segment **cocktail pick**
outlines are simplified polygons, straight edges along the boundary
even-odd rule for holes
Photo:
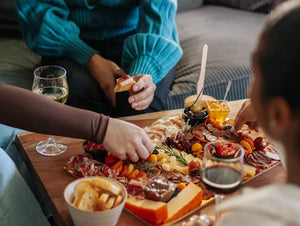
[[[230,79],[229,82],[228,82],[224,96],[224,99],[223,100],[225,101],[227,96],[232,83],[232,82]]]
[[[201,66],[199,78],[197,84],[197,93],[198,95],[201,91],[204,85],[205,74],[207,58],[208,46],[209,45],[205,44],[202,49],[202,53]]]

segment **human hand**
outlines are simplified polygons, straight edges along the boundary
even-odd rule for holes
[[[98,54],[94,54],[90,59],[85,65],[91,74],[98,82],[100,86],[104,91],[107,98],[111,103],[114,108],[116,104],[115,91],[114,93],[115,80],[117,76],[124,75],[125,73],[120,67],[113,62],[102,57]]]
[[[142,159],[147,159],[154,149],[154,147],[152,143],[147,135],[144,130],[139,127],[135,125],[118,119],[110,118],[108,126],[103,142],[104,147],[111,153],[117,156],[119,159],[124,160],[128,157],[134,162],[138,161],[140,157]]]
[[[237,131],[241,129],[242,128],[244,124],[246,124],[252,129],[257,130],[258,126],[256,116],[254,110],[254,108],[250,100],[248,98],[243,104],[237,115],[233,124],[233,128]]]
[[[143,74],[141,75],[135,75],[131,77],[136,81],[136,82],[130,91],[130,96],[128,100],[131,105],[132,108],[136,110],[143,110],[147,108],[151,103],[153,99],[154,95],[154,92],[157,86],[153,83],[151,75],[147,74]]]

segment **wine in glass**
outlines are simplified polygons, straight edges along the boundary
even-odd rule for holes
[[[64,104],[67,100],[69,92],[66,76],[66,70],[62,67],[54,65],[45,65],[47,66],[42,66],[34,70],[34,78],[33,82],[32,91],[38,94],[40,94],[50,99],[58,102]],[[40,154],[47,156],[53,156],[58,155],[66,151],[67,146],[64,142],[55,140],[51,134],[48,139],[41,141],[37,144],[36,149]]]
[[[217,206],[221,199],[221,195],[233,192],[239,188],[243,181],[244,173],[243,164],[244,154],[244,150],[242,146],[236,143],[224,140],[217,140],[212,142],[207,143],[204,147],[204,152],[202,164],[202,173],[201,175],[203,183],[207,186],[207,188],[213,191],[215,195],[215,200]],[[219,213],[218,212],[216,216],[216,222],[219,217]]]

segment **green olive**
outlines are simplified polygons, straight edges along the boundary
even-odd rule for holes
[[[203,107],[197,104],[196,104],[192,106],[190,110],[194,113],[194,114],[202,111]]]

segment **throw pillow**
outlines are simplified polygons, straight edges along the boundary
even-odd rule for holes
[[[192,10],[193,9],[198,8],[203,4],[203,0],[178,0],[178,7],[177,11],[179,12],[180,11]]]
[[[240,9],[266,13],[270,12],[275,6],[287,0],[207,0],[204,2],[208,3],[227,6]]]

